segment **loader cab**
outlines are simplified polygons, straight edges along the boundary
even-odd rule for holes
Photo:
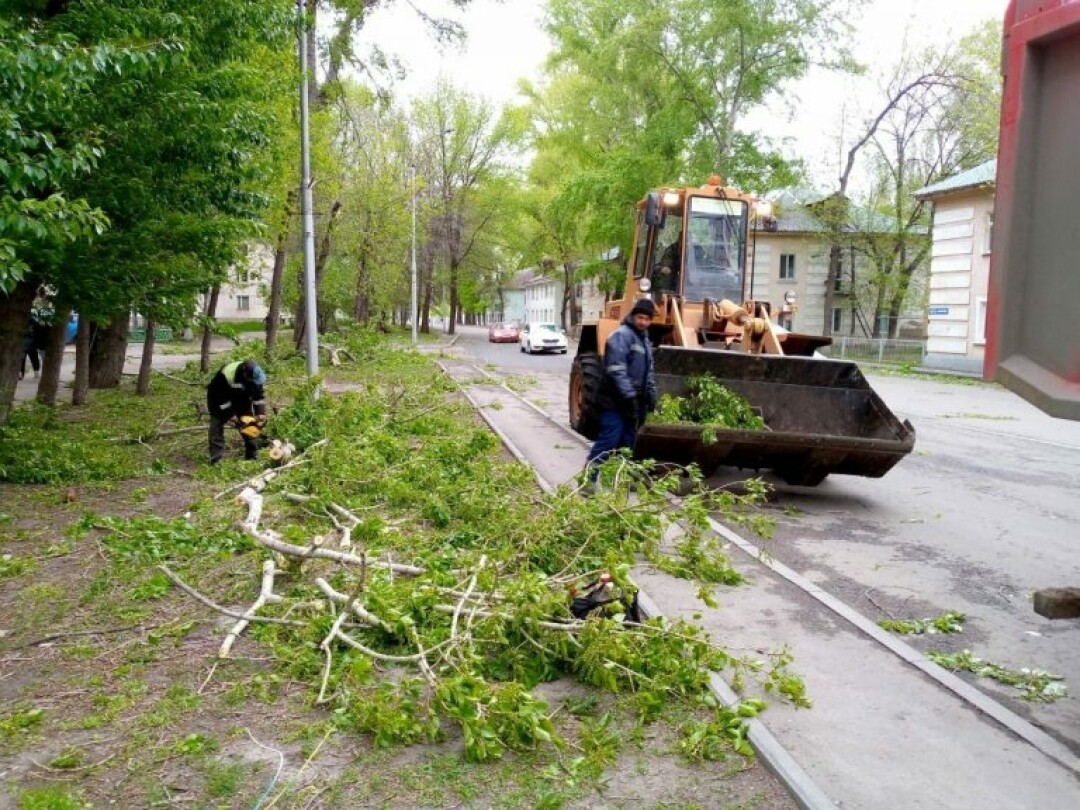
[[[685,236],[685,241],[682,295],[686,300],[695,301],[728,299],[740,303],[744,300],[744,275],[748,205],[742,200],[691,197],[688,202],[688,219]]]
[[[738,302],[744,300],[744,270],[746,255],[746,239],[749,211],[743,200],[700,196],[680,196],[655,193],[649,195],[639,213],[636,234],[633,275],[638,288],[644,290],[641,280],[648,279],[649,295],[658,301],[667,293],[687,301],[720,300],[725,298]]]

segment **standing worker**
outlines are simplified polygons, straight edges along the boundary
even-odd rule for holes
[[[647,298],[636,301],[629,314],[606,340],[604,356],[604,373],[598,397],[600,427],[598,435],[588,455],[586,467],[588,478],[594,488],[599,472],[599,466],[614,450],[633,446],[639,428],[645,421],[647,413],[654,411],[657,404],[657,392],[654,375],[652,349],[648,336],[648,330],[656,311],[654,303]]]
[[[209,451],[211,464],[216,464],[224,457],[225,451],[224,427],[230,419],[235,419],[245,446],[245,459],[252,460],[256,458],[258,437],[266,423],[264,386],[266,382],[265,372],[252,360],[229,363],[216,373],[207,387],[207,406],[209,413]]]

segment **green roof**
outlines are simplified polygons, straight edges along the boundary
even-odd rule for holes
[[[924,187],[913,193],[916,198],[925,198],[985,186],[994,186],[996,179],[996,159],[992,159],[971,169],[957,174],[938,182]]]

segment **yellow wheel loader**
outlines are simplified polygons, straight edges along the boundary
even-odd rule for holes
[[[638,203],[635,237],[623,298],[607,302],[602,318],[583,325],[569,383],[570,426],[588,439],[595,439],[599,425],[597,398],[602,379],[604,343],[639,298],[652,298],[658,310],[650,330],[659,393],[686,396],[689,377],[708,374],[749,402],[762,416],[768,429],[759,431],[649,422],[640,430],[633,455],[682,464],[696,463],[708,475],[719,465],[772,470],[789,484],[815,486],[831,473],[880,477],[914,448],[915,431],[908,421],[900,422],[873,391],[855,363],[824,358],[816,350],[830,344],[832,338],[788,332],[775,323],[770,303],[745,299],[747,238],[752,198],[711,177],[704,186],[654,190]]]

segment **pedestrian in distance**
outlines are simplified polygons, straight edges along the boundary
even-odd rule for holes
[[[38,356],[39,366],[43,367],[46,353],[48,349],[54,316],[54,310],[48,307],[36,308],[32,311],[32,327],[33,347]]]
[[[41,323],[41,314],[36,307],[32,311],[24,336],[23,353],[20,370],[19,379],[24,379],[26,372],[26,362],[28,358],[35,378],[40,378],[41,359],[47,345],[48,323]]]
[[[224,428],[233,419],[244,441],[245,459],[252,460],[257,457],[258,439],[266,423],[265,406],[265,393],[266,375],[262,368],[251,359],[227,364],[216,373],[207,387],[207,406],[209,413],[209,455],[211,464],[216,464],[225,456]]]
[[[604,371],[597,402],[599,409],[599,432],[587,457],[586,472],[590,487],[594,489],[599,473],[599,466],[615,451],[633,446],[639,429],[644,423],[648,414],[657,408],[657,391],[654,374],[652,348],[647,332],[657,309],[651,299],[641,299],[635,302],[630,312],[605,342]]]

